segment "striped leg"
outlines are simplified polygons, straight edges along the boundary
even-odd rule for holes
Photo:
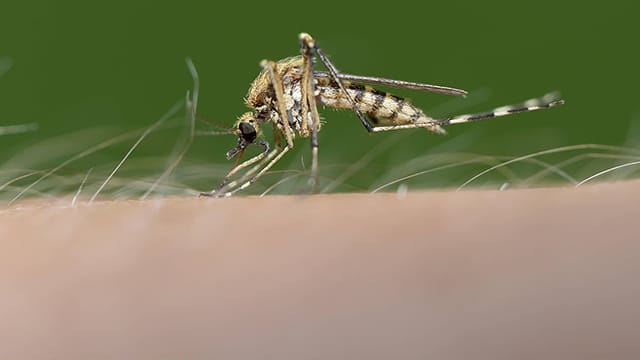
[[[470,114],[456,116],[440,120],[436,120],[429,122],[399,125],[383,126],[373,128],[373,132],[379,132],[405,129],[426,128],[430,128],[436,125],[442,126],[465,123],[479,120],[488,119],[520,113],[551,108],[560,105],[564,104],[564,100],[558,99],[556,93],[551,93],[539,98],[531,99],[525,102],[521,105],[513,105],[497,108],[492,111],[484,113]]]

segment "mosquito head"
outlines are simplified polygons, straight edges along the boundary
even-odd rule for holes
[[[227,160],[229,160],[246,149],[246,147],[254,142],[258,136],[260,129],[257,120],[252,112],[247,112],[240,117],[236,123],[234,132],[238,137],[237,145],[226,153]]]

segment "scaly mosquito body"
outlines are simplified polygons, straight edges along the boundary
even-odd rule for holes
[[[425,115],[423,111],[405,99],[374,88],[366,84],[381,85],[462,96],[466,95],[466,91],[448,87],[372,77],[344,74],[338,72],[310,35],[302,33],[300,37],[301,45],[301,55],[284,59],[277,62],[265,61],[261,63],[263,70],[253,82],[245,99],[246,104],[255,110],[243,114],[235,124],[234,131],[238,138],[237,145],[226,153],[228,160],[237,155],[239,159],[249,145],[263,146],[263,152],[243,162],[237,162],[214,191],[200,194],[204,196],[226,197],[248,187],[267,171],[287,152],[293,147],[293,140],[296,136],[311,137],[312,157],[310,185],[315,188],[318,171],[318,146],[317,135],[322,126],[317,110],[317,104],[340,109],[352,109],[369,132],[377,132],[404,129],[423,128],[439,134],[445,134],[443,126],[547,108],[562,104],[563,100],[553,98],[531,99],[522,106],[510,106],[499,108],[487,113],[457,116],[438,120]],[[261,126],[266,123],[272,123],[276,146],[271,150],[268,142],[260,140]],[[318,56],[329,72],[323,72],[314,70],[314,54]],[[240,171],[253,166],[236,180],[231,181],[232,177]]]
[[[445,132],[433,119],[425,115],[421,109],[415,106],[405,99],[360,83],[342,80],[346,93],[342,91],[338,83],[322,72],[314,72],[313,84],[315,89],[314,94],[317,103],[338,109],[352,109],[351,98],[361,112],[366,115],[376,123],[390,123],[398,125],[420,123],[427,125],[427,129],[439,133]],[[290,127],[302,137],[308,137],[310,133],[309,122],[312,118],[311,112],[307,112],[308,123],[303,122],[301,81],[303,60],[302,55],[281,60],[276,63],[282,83],[285,104]],[[282,122],[277,110],[277,106],[274,102],[275,96],[268,71],[263,70],[251,86],[246,99],[247,105],[255,109],[257,113],[270,112],[270,121]],[[462,90],[441,87],[442,91],[463,95],[467,93]],[[317,130],[320,130],[321,123],[316,123]]]

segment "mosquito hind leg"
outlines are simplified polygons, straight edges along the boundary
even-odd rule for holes
[[[530,112],[540,110],[547,109],[564,104],[564,100],[558,98],[557,93],[551,93],[539,98],[530,99],[519,105],[511,105],[500,107],[488,112],[472,114],[460,115],[440,120],[434,120],[429,122],[408,124],[384,126],[375,127],[373,131],[378,132],[420,128],[432,128],[438,126],[444,126],[464,123],[500,117],[519,113]]]
[[[547,109],[564,104],[564,100],[559,98],[557,93],[553,92],[542,96],[544,97],[530,99],[518,105],[510,105],[497,108],[489,112],[484,113],[461,115],[437,121],[437,125],[443,125],[457,124],[505,116],[513,114],[528,112],[539,110]]]

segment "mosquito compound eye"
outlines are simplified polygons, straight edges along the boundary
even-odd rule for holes
[[[238,126],[242,139],[248,143],[252,143],[256,138],[257,134],[255,126],[251,123],[247,122],[241,122]]]

